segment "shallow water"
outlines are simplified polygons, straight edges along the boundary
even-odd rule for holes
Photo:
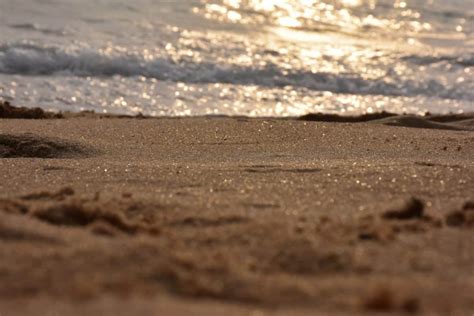
[[[220,114],[263,116],[301,115],[308,112],[359,113],[384,110],[402,113],[474,111],[474,3],[469,0],[414,0],[398,1],[378,0],[193,0],[170,2],[145,0],[0,0],[0,97],[23,105],[70,111],[93,110],[99,112],[162,115],[187,115]]]

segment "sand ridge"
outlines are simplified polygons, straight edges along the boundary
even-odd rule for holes
[[[305,121],[333,122],[346,123],[356,123],[369,122],[394,126],[431,129],[454,130],[474,130],[473,128],[474,120],[472,114],[461,114],[433,115],[428,113],[424,116],[408,115],[400,115],[384,112],[365,114],[358,116],[344,116],[333,114],[323,114],[319,113],[303,115],[298,119]]]

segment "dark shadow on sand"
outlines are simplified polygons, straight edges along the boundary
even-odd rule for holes
[[[4,134],[0,134],[0,158],[79,158],[88,157],[97,154],[97,151],[82,145],[71,143],[63,140],[40,137],[30,134],[16,135]]]

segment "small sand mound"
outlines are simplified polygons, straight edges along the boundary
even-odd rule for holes
[[[459,124],[455,124],[450,121],[445,122],[441,121],[433,121],[428,118],[409,115],[405,116],[399,116],[391,117],[375,121],[376,123],[380,123],[391,126],[407,127],[414,128],[435,129],[444,130],[474,130],[471,126],[467,125]]]
[[[453,125],[455,125],[461,127],[467,127],[474,130],[474,118],[469,119],[463,120],[462,120],[450,123]]]
[[[16,214],[18,215],[27,214],[29,210],[27,206],[21,203],[14,200],[10,200],[6,199],[8,200],[0,200],[0,210],[5,213],[10,214]]]
[[[458,114],[451,114],[437,115],[427,114],[426,118],[430,120],[431,121],[443,123],[457,122],[474,119],[473,118],[474,114],[472,113],[462,113]]]
[[[17,227],[11,227],[0,221],[0,240],[5,241],[17,242],[19,241],[35,243],[47,243],[51,244],[58,243],[56,239],[48,237],[38,233],[33,232]]]
[[[375,290],[368,296],[363,304],[365,309],[373,311],[383,312],[387,312],[395,310],[396,306],[394,296],[392,292],[388,289],[384,288],[379,289]]]
[[[357,123],[370,122],[383,124],[391,126],[432,129],[453,130],[474,130],[474,114],[470,113],[464,114],[432,115],[423,116],[407,115],[399,115],[387,112],[364,114],[357,116],[343,116],[335,114],[312,113],[304,115],[298,118],[299,120],[306,121],[331,122],[348,123]]]
[[[74,226],[91,228],[92,232],[104,235],[116,235],[116,232],[124,232],[128,234],[134,234],[140,232],[147,232],[153,234],[158,233],[158,228],[127,218],[122,210],[118,210],[113,206],[95,199],[91,199],[82,200],[74,197],[75,191],[69,187],[65,187],[56,192],[44,192],[28,194],[19,198],[19,200],[0,200],[0,211],[10,214],[25,215],[29,215],[47,223],[59,226]],[[130,204],[125,203],[122,208]]]
[[[362,226],[358,235],[359,240],[369,240],[385,242],[392,241],[394,240],[396,232],[392,226],[388,225],[383,225],[381,224],[377,225],[372,223],[372,224]]]
[[[443,225],[443,221],[435,216],[425,214],[423,201],[412,197],[400,206],[386,211],[381,214],[379,219],[373,216],[359,218],[358,230],[358,239],[362,241],[369,241],[390,242],[396,240],[397,235],[408,233],[423,233],[435,229],[440,229]]]
[[[46,119],[59,118],[63,118],[63,115],[59,113],[55,113],[47,112],[39,108],[34,108],[16,107],[12,106],[9,102],[5,101],[0,101],[0,118],[17,119]]]
[[[453,227],[461,227],[474,228],[474,201],[469,201],[464,204],[461,210],[452,211],[446,215],[446,224]]]
[[[469,211],[474,212],[474,201],[467,201],[464,205],[463,207],[463,211]]]
[[[371,311],[384,313],[395,312],[397,311],[411,314],[415,313],[419,311],[420,307],[419,301],[415,298],[409,297],[402,299],[397,298],[393,290],[386,288],[379,288],[373,291],[366,299],[363,303],[364,309]]]
[[[69,187],[64,187],[66,188],[63,188],[57,192],[48,192],[46,191],[38,193],[34,193],[26,195],[21,197],[22,200],[64,200],[65,198],[69,196],[73,196],[75,192],[74,191],[73,189]]]
[[[77,200],[72,200],[64,203],[56,204],[48,207],[36,209],[31,212],[32,215],[37,218],[51,224],[63,226],[87,226],[95,224],[93,230],[100,234],[104,232],[104,224],[99,228],[98,223],[105,223],[123,232],[130,234],[134,234],[140,231],[146,231],[152,233],[157,233],[158,231],[152,227],[146,227],[141,224],[132,222],[119,213],[104,209],[99,206],[89,206],[82,202]]]
[[[398,209],[394,210],[388,210],[381,216],[385,219],[392,220],[399,220],[418,219],[423,217],[424,211],[424,206],[423,202],[418,199],[412,197],[412,198],[407,201],[404,206]]]
[[[32,220],[26,216],[18,216],[11,213],[2,213],[2,203],[0,200],[0,244],[2,244],[1,248],[6,246],[9,247],[15,247],[11,249],[18,249],[18,247],[28,247],[32,245],[34,248],[39,247],[44,247],[66,245],[66,240],[40,223]]]
[[[61,140],[56,140],[48,139],[32,135],[16,135],[0,134],[0,158],[73,158],[87,156],[93,152],[82,146],[76,144],[72,144]]]
[[[211,218],[191,217],[187,217],[183,219],[177,220],[170,223],[169,226],[184,227],[184,226],[191,227],[199,228],[214,227],[220,227],[218,226],[237,224],[248,222],[248,219],[240,216],[228,216],[226,217]]]
[[[292,274],[309,275],[326,273],[347,271],[353,269],[352,258],[348,253],[325,249],[317,249],[309,242],[295,240],[280,247],[278,253],[272,258],[270,263],[272,268],[276,268],[276,271]]]

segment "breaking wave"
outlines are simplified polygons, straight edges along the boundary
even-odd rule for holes
[[[219,83],[276,87],[290,86],[307,88],[311,90],[364,95],[413,96],[419,95],[432,96],[448,99],[470,99],[474,98],[474,93],[460,85],[449,86],[434,79],[416,81],[412,79],[390,78],[366,79],[357,74],[345,73],[337,74],[331,73],[307,71],[300,69],[292,70],[284,69],[273,63],[268,63],[264,66],[249,66],[180,60],[173,59],[165,54],[152,57],[126,51],[112,52],[87,48],[66,48],[58,46],[49,46],[30,43],[8,43],[0,46],[0,73],[5,74],[28,75],[38,76],[61,75],[84,77],[100,77],[119,76],[128,77],[141,76],[166,81],[193,83],[198,84]],[[474,65],[474,56],[470,55],[462,57],[426,57],[409,55],[404,59],[415,64],[429,64],[437,62],[451,62],[458,65],[470,66]]]

